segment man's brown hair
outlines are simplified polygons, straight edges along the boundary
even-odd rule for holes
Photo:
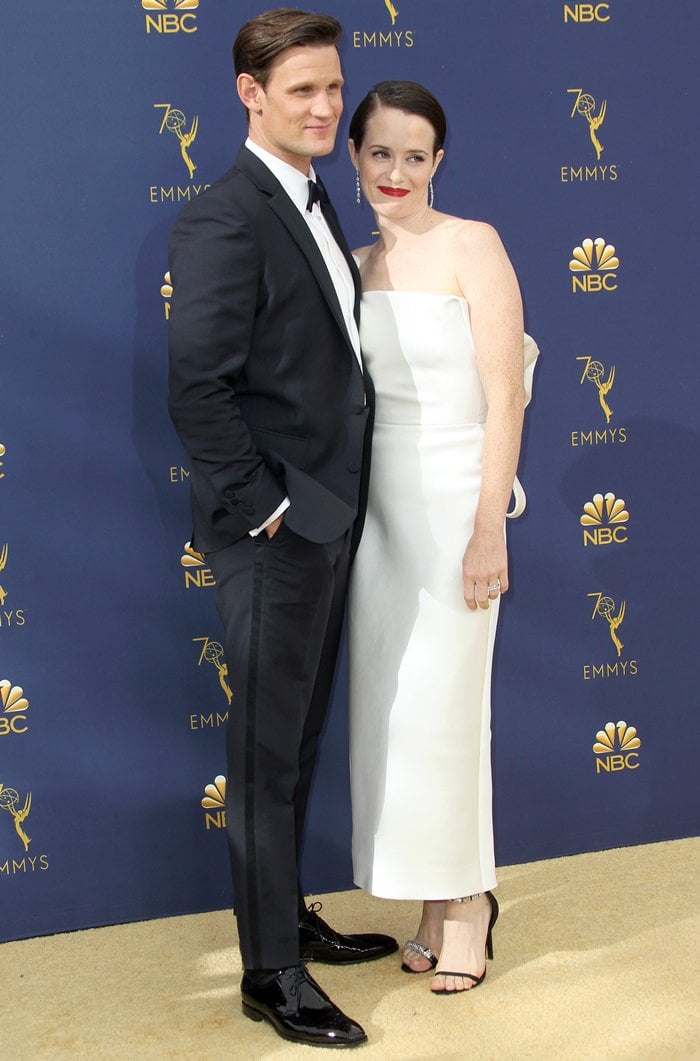
[[[297,46],[313,46],[336,45],[340,37],[342,29],[340,22],[332,16],[303,11],[291,8],[277,8],[260,14],[247,22],[241,27],[233,46],[233,58],[236,75],[243,73],[249,74],[265,89],[274,61],[286,49]]]

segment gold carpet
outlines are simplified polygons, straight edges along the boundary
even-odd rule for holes
[[[314,965],[311,970],[336,1003],[365,1027],[370,1041],[351,1056],[416,1061],[559,1059],[700,1059],[699,1002],[700,840],[694,838],[502,868],[499,872],[501,913],[494,934],[495,957],[483,986],[461,998],[435,997],[428,992],[429,977],[402,974],[396,957],[365,965],[342,968]],[[224,1059],[307,1060],[329,1053],[284,1043],[268,1024],[258,1024],[242,1017],[238,992],[240,965],[231,914],[222,912],[124,925],[0,945],[0,1057],[5,1061],[100,1059],[220,1061]],[[321,896],[326,918],[339,930],[387,931],[403,940],[416,930],[418,904],[377,900],[357,891]]]

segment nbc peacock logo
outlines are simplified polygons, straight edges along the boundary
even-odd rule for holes
[[[210,568],[206,566],[206,560],[204,555],[193,548],[190,542],[185,542],[184,550],[180,558],[180,564],[184,571],[185,589],[196,588],[203,588],[215,585],[215,580]]]
[[[157,34],[194,33],[197,29],[195,12],[199,7],[200,0],[141,0],[141,6],[145,13],[145,29],[147,34],[155,33]]]
[[[160,288],[160,293],[164,300],[164,309],[165,321],[169,320],[171,306],[170,299],[172,298],[173,290],[170,271],[166,271],[163,277],[163,283]]]
[[[204,795],[201,801],[201,805],[205,812],[205,826],[207,830],[214,829],[221,829],[226,827],[226,815],[225,806],[227,782],[225,776],[217,775],[212,783],[205,785]]]
[[[616,254],[616,249],[612,244],[608,244],[602,236],[584,239],[580,246],[574,247],[569,265],[572,276],[572,292],[594,293],[599,292],[611,292],[617,289],[617,271],[621,263]]]
[[[0,736],[25,734],[28,730],[27,717],[26,713],[29,707],[29,701],[24,695],[23,687],[15,685],[7,679],[1,679],[0,684],[0,706],[2,710],[0,717]]]
[[[627,769],[634,770],[639,768],[639,756],[638,751],[641,746],[641,741],[634,726],[628,725],[626,721],[621,720],[616,723],[607,722],[603,728],[596,733],[596,739],[592,747],[594,753],[596,757],[596,774],[607,773],[616,773]]]
[[[590,501],[585,502],[579,522],[583,528],[583,546],[593,545],[597,546],[624,543],[628,540],[628,524],[630,517],[624,500],[611,492],[604,494],[596,493]]]
[[[2,443],[0,443],[0,458],[3,458],[6,454],[6,446]],[[0,479],[5,478],[5,473],[2,469],[4,463],[2,459],[0,459]]]

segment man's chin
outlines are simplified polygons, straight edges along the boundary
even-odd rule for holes
[[[327,155],[332,152],[335,145],[335,135],[331,137],[323,137],[313,138],[310,147],[310,153],[312,157],[321,157]]]

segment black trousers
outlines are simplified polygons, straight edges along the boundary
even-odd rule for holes
[[[319,737],[326,716],[340,640],[349,569],[350,533],[329,544],[312,543],[294,533],[283,523],[271,540],[264,531],[206,556],[216,580],[217,604],[225,629],[225,651],[233,694],[227,733],[227,825],[234,886],[234,900],[243,965],[247,969],[273,969],[297,963],[299,956],[298,920],[303,904],[298,870],[303,830]]]

